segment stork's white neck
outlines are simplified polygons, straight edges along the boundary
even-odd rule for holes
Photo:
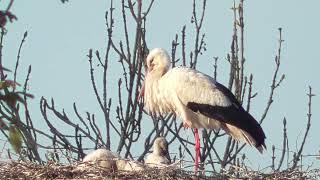
[[[164,73],[160,71],[153,71],[148,74],[146,78],[145,85],[145,93],[144,98],[145,106],[151,115],[156,115],[164,113],[169,112],[170,108],[170,107],[166,101],[165,94],[164,94],[162,85],[161,81]]]
[[[159,109],[157,108],[159,99],[158,97],[159,87],[158,83],[161,77],[159,73],[151,73],[146,77],[145,88],[145,104],[150,114],[154,114],[155,115],[158,111]]]
[[[163,154],[162,151],[161,151],[159,146],[157,145],[155,145],[153,149],[153,154],[158,155],[159,155],[159,156]]]

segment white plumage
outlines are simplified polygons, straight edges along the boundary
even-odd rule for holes
[[[164,137],[159,137],[154,141],[153,148],[153,152],[147,155],[145,159],[145,164],[150,167],[164,167],[170,163],[171,162],[167,159],[166,155],[168,155],[168,144]]]
[[[116,169],[116,161],[120,156],[106,149],[98,149],[91,152],[87,155],[85,157],[83,160],[83,162],[93,164],[106,169]]]
[[[219,128],[221,124],[217,121],[210,121],[209,118],[202,115],[194,112],[188,108],[186,106],[188,102],[197,102],[203,104],[207,104],[223,106],[227,106],[231,104],[228,98],[218,91],[214,85],[207,76],[196,71],[195,70],[183,67],[181,67],[172,69],[162,76],[158,81],[154,80],[146,79],[146,92],[156,91],[158,93],[146,93],[145,98],[146,106],[150,113],[165,113],[173,111],[174,112],[183,119],[186,124],[191,128],[208,128],[206,129]],[[149,96],[148,94],[154,94]]]
[[[120,171],[141,171],[145,170],[145,169],[144,165],[138,162],[129,160],[121,159],[120,159],[116,161],[117,170]]]
[[[85,164],[80,164],[79,168],[84,168],[86,164],[91,164],[103,168],[111,170],[116,170],[116,160],[120,158],[120,156],[106,149],[96,149],[85,156],[82,161]]]
[[[105,149],[98,149],[91,152],[85,156],[83,160],[84,164],[80,164],[79,167],[81,169],[86,168],[86,165],[90,164],[102,168],[109,170],[130,171],[140,171],[144,170],[144,165],[138,162],[129,160],[123,159],[117,154],[112,152],[112,151]]]
[[[222,128],[236,140],[242,140],[255,147],[261,152],[265,146],[264,142],[265,136],[263,131],[259,124],[249,113],[245,111],[231,92],[225,87],[217,82],[211,77],[191,68],[183,67],[177,67],[170,70],[170,57],[164,49],[156,48],[151,51],[147,57],[147,70],[144,84],[139,95],[144,97],[144,103],[149,113],[154,115],[173,112],[181,118],[185,127],[213,129]]]

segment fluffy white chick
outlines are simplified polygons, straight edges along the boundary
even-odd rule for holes
[[[154,141],[153,148],[153,152],[147,155],[145,159],[145,164],[150,167],[166,167],[170,162],[167,157],[168,155],[168,144],[165,138],[163,137],[159,137]]]

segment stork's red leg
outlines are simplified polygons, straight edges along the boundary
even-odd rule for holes
[[[195,172],[199,171],[198,170],[199,161],[200,151],[200,140],[198,132],[198,129],[195,128],[194,130],[195,144]]]

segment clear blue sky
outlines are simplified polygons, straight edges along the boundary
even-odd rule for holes
[[[79,1],[73,0],[63,5],[59,0],[45,1],[34,0],[20,1],[15,0],[12,10],[19,20],[7,26],[8,31],[3,52],[4,65],[8,68],[13,69],[19,44],[25,31],[28,31],[28,36],[21,55],[20,74],[17,81],[24,82],[28,64],[32,64],[32,72],[29,91],[37,96],[31,103],[33,119],[38,127],[43,127],[39,107],[39,100],[41,96],[48,98],[54,97],[57,106],[66,108],[67,112],[72,112],[72,103],[77,102],[80,111],[86,111],[95,112],[98,107],[92,89],[89,78],[88,64],[86,55],[89,48],[103,52],[106,45],[106,31],[104,15],[109,5],[109,1]],[[286,78],[281,87],[277,89],[269,115],[262,125],[267,135],[267,145],[270,149],[262,157],[265,163],[259,163],[262,167],[270,162],[272,144],[281,147],[282,139],[282,120],[284,116],[287,118],[290,147],[293,151],[296,143],[300,144],[306,125],[307,103],[307,95],[308,85],[312,86],[315,94],[319,94],[320,85],[318,68],[320,64],[319,44],[320,38],[319,12],[320,2],[316,0],[305,1],[275,0],[267,1],[245,1],[245,54],[247,67],[246,74],[254,73],[254,91],[259,93],[252,103],[252,114],[259,119],[265,107],[269,93],[272,75],[275,67],[274,60],[277,48],[278,27],[283,27],[283,36],[282,63],[280,69],[280,75],[284,73]],[[222,1],[208,1],[203,30],[206,34],[207,52],[199,58],[200,63],[197,69],[212,75],[212,56],[220,57],[218,79],[222,84],[227,84],[228,71],[227,64],[224,59],[230,50],[230,46],[232,30],[232,15],[231,7],[234,1],[228,0]],[[180,34],[183,25],[187,24],[187,46],[190,50],[193,46],[192,40],[193,26],[190,22],[191,15],[192,1],[178,0],[156,0],[148,20],[148,34],[147,39],[149,47],[162,47],[170,51],[171,43],[176,33]],[[318,127],[320,127],[320,100],[317,95],[313,100],[313,118],[309,137],[305,147],[304,154],[315,154],[320,148]],[[111,64],[112,70],[109,77],[110,95],[115,97],[116,92],[110,88],[116,87],[120,68],[116,57]],[[118,30],[114,36],[119,40],[123,40],[122,27],[117,17],[120,17],[118,3],[114,3],[117,11],[115,25]],[[251,162],[256,164],[255,160],[261,157],[256,151],[246,147],[246,150],[252,155]],[[9,0],[1,0],[1,8],[6,7],[3,3]],[[133,35],[133,31],[128,33]]]

